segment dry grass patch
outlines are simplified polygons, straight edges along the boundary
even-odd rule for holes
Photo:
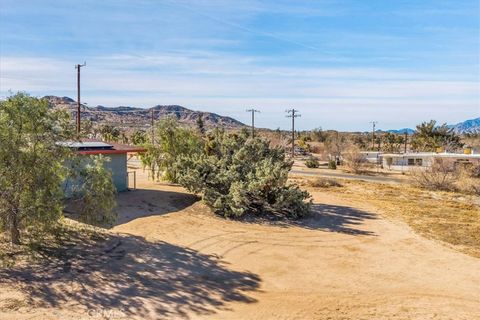
[[[326,178],[322,177],[318,177],[318,178],[308,180],[305,184],[310,187],[325,188],[336,187],[340,187],[344,186],[341,183],[334,179]]]
[[[458,250],[476,257],[480,257],[480,197],[473,195],[468,195],[452,192],[426,190],[406,185],[391,185],[365,182],[361,181],[343,181],[343,187],[332,189],[323,189],[323,192],[336,194],[340,193],[345,195],[349,200],[362,204],[372,206],[384,215],[399,219],[407,223],[416,231],[429,238],[440,240],[454,246]]]

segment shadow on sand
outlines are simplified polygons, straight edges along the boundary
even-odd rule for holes
[[[273,217],[273,220],[264,219],[251,216],[241,220],[247,223],[265,223],[285,227],[295,226],[304,228],[357,235],[376,235],[372,232],[358,228],[363,224],[363,220],[376,219],[376,214],[371,213],[354,208],[346,206],[322,204],[312,204],[312,212],[309,217],[297,220],[285,220]],[[132,192],[121,193],[118,197],[118,205],[117,209],[118,215],[116,225],[123,224],[140,217],[165,214],[182,210],[190,206],[200,199],[192,194],[180,192],[138,189]]]
[[[327,231],[350,234],[353,235],[365,235],[372,236],[376,234],[367,230],[358,229],[358,226],[361,226],[365,220],[373,219],[377,218],[375,214],[345,206],[321,204],[314,204],[312,207],[312,214],[310,217],[294,222],[295,225],[310,229],[317,229]]]
[[[73,305],[87,313],[97,310],[114,310],[119,315],[143,319],[158,318],[188,318],[188,315],[214,314],[217,310],[227,308],[226,303],[233,301],[253,304],[256,300],[248,296],[246,292],[258,290],[260,279],[257,275],[247,272],[240,272],[229,270],[224,262],[215,256],[202,254],[192,249],[177,246],[164,242],[147,242],[142,237],[126,236],[113,236],[104,242],[76,245],[64,251],[62,256],[47,254],[41,265],[18,267],[0,271],[0,282],[21,286],[26,291],[31,307],[61,307],[68,308]]]
[[[255,224],[260,223],[287,228],[290,227],[298,227],[313,230],[315,230],[342,233],[360,236],[376,236],[374,232],[368,230],[364,230],[360,228],[365,220],[377,219],[376,214],[356,209],[351,207],[345,206],[321,204],[313,204],[311,208],[311,212],[310,216],[296,220],[281,219],[275,218],[270,220],[266,219],[259,219],[255,217],[251,217],[244,222]]]
[[[171,191],[144,189],[135,189],[137,190],[119,193],[117,196],[117,206],[116,210],[118,214],[116,225],[123,224],[140,217],[152,216],[153,215],[161,215],[182,210],[190,206],[200,199],[194,195],[187,193]]]

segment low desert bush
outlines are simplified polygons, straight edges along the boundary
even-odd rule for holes
[[[323,188],[336,187],[342,187],[343,185],[336,180],[334,179],[319,177],[308,181],[308,186],[313,187]]]
[[[336,161],[334,160],[329,160],[328,163],[328,169],[336,170],[337,168]]]
[[[418,169],[412,172],[411,174],[414,184],[423,188],[434,190],[455,191],[468,194],[480,195],[480,178],[478,178],[477,173],[478,168],[476,166],[468,167],[456,167],[452,161],[438,160],[429,168],[425,169]]]
[[[446,161],[438,160],[433,163],[431,167],[427,168],[419,168],[412,171],[411,176],[414,184],[420,187],[427,189],[434,190],[455,191],[456,189],[455,184],[459,176],[458,171],[454,167],[452,161]]]
[[[318,168],[319,166],[319,162],[317,158],[313,156],[310,156],[305,162],[306,167],[311,168]]]

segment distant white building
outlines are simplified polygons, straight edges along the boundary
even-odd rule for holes
[[[361,153],[364,158],[364,160],[370,163],[379,164],[383,163],[382,162],[382,158],[383,154],[381,151],[362,151]]]
[[[384,169],[400,171],[408,171],[414,168],[426,168],[431,167],[434,162],[438,159],[447,159],[453,162],[455,166],[459,165],[480,164],[480,154],[445,153],[422,152],[424,153],[387,154],[382,154],[382,164]]]

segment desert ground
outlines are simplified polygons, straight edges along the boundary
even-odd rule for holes
[[[60,263],[29,264],[0,271],[0,319],[305,319],[480,319],[480,259],[461,252],[442,242],[423,237],[402,221],[383,214],[382,210],[357,199],[349,199],[348,194],[312,189],[314,214],[310,218],[296,222],[243,222],[227,220],[216,216],[196,198],[177,186],[149,181],[142,170],[137,170],[137,190],[119,194],[118,220],[105,241],[92,245],[88,243],[70,249],[77,253]]]

